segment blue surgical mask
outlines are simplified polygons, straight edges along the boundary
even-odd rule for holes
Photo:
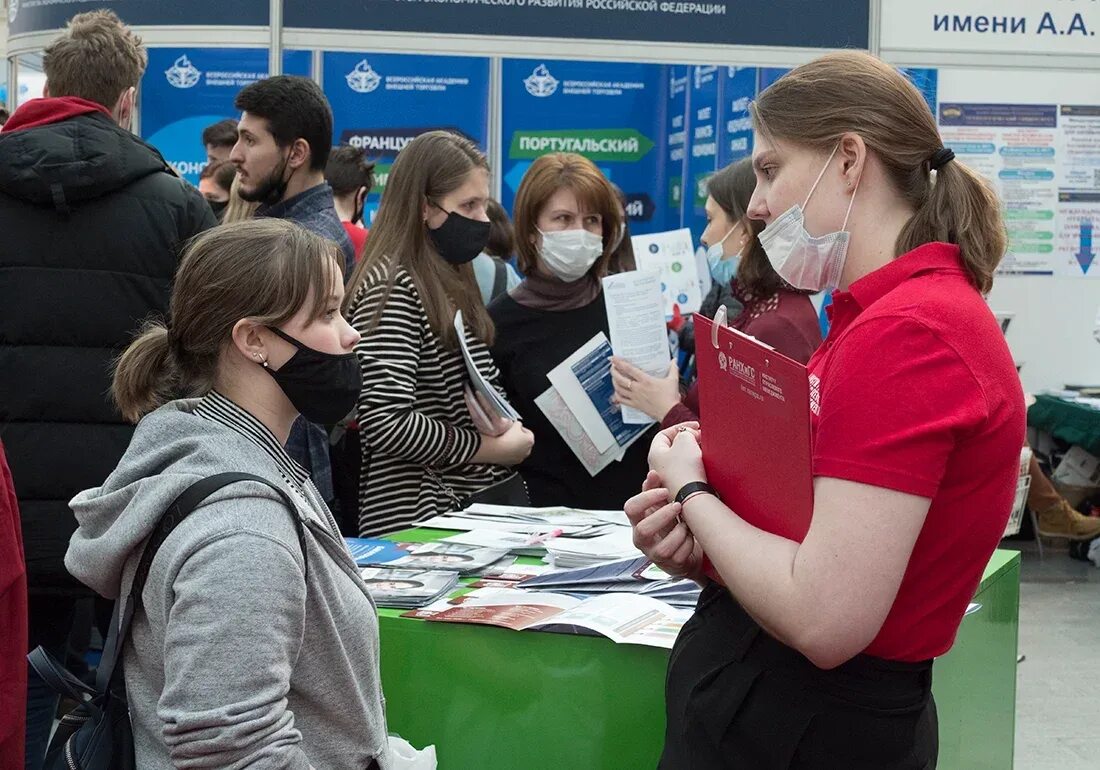
[[[729,286],[738,269],[741,258],[740,254],[733,255],[728,258],[724,258],[723,244],[738,226],[734,225],[717,243],[706,247],[706,257],[710,273],[714,282],[724,286]]]

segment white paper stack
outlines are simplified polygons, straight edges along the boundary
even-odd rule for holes
[[[607,562],[641,556],[641,552],[632,543],[632,531],[628,528],[619,527],[609,534],[587,539],[560,537],[547,542],[546,547],[548,563],[555,568],[579,568]]]
[[[411,609],[423,607],[440,599],[455,589],[459,577],[457,572],[389,569],[385,568],[363,568],[360,573],[371,596],[379,606],[402,609]]]

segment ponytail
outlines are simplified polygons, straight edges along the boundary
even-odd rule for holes
[[[153,322],[147,324],[116,361],[112,386],[113,397],[120,411],[127,420],[136,423],[140,418],[168,401],[176,380],[167,327]]]
[[[999,201],[995,192],[985,180],[965,165],[953,160],[937,170],[927,196],[899,235],[896,250],[898,254],[903,254],[923,244],[934,241],[950,242],[959,246],[964,264],[975,287],[984,295],[992,289],[994,274],[1007,249],[1007,235]]]

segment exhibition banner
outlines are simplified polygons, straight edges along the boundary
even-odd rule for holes
[[[149,48],[149,60],[139,94],[140,128],[142,137],[160,151],[168,162],[187,180],[197,184],[199,174],[206,163],[206,151],[201,139],[202,132],[207,126],[226,118],[239,118],[240,113],[234,106],[234,98],[243,87],[268,76],[269,54],[267,49],[227,48]],[[311,54],[307,51],[283,51],[283,70],[285,74],[310,76]]]
[[[284,0],[284,25],[289,28],[358,30],[573,39],[643,41],[822,48],[867,48],[869,37],[869,3],[844,0],[710,0],[366,0]]]
[[[718,168],[719,127],[719,66],[692,66],[691,85],[688,97],[688,139],[686,181],[686,194],[684,198],[682,225],[691,231],[693,242],[698,242],[706,225],[705,203],[708,194],[706,185],[709,178]]]
[[[101,9],[114,10],[126,24],[145,26],[189,26],[202,25],[263,26],[268,24],[270,7],[268,0],[236,0],[229,2],[214,0],[189,0],[185,2],[155,2],[151,0],[8,0],[8,34],[12,35],[63,28],[71,17],[80,13]]]
[[[668,179],[667,212],[664,230],[673,230],[681,227],[685,192],[684,182],[687,166],[687,122],[688,96],[692,67],[688,65],[672,65],[666,67],[665,126],[665,151],[663,156],[667,165]]]
[[[326,52],[323,57],[323,86],[334,113],[334,144],[348,144],[362,148],[375,163],[375,185],[365,207],[364,220],[369,225],[374,215],[391,166],[399,151],[415,137],[429,130],[444,129],[466,136],[487,152],[489,128],[490,62],[488,58],[389,54],[360,52],[346,53]]]
[[[501,202],[510,212],[519,183],[535,158],[551,152],[574,152],[588,157],[626,194],[631,233],[636,234],[664,230],[670,213],[665,203],[669,171],[663,159],[666,119],[663,111],[666,68],[660,65],[603,62],[505,59],[502,68],[502,141],[500,167],[503,179]]]
[[[881,19],[881,48],[945,52],[1068,55],[1100,54],[1100,3],[1083,0],[1078,2],[1063,0],[921,0],[882,0]]]

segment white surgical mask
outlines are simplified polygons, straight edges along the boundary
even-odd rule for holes
[[[540,256],[545,267],[555,276],[566,283],[578,280],[584,276],[603,253],[603,238],[584,229],[571,229],[569,230],[545,232],[539,231],[542,236]]]
[[[845,263],[850,234],[846,228],[859,184],[858,179],[847,210],[841,230],[818,237],[811,236],[805,228],[804,209],[836,153],[839,143],[833,150],[810,190],[802,206],[795,204],[765,228],[758,237],[774,269],[787,282],[798,289],[815,292],[838,287]]]

